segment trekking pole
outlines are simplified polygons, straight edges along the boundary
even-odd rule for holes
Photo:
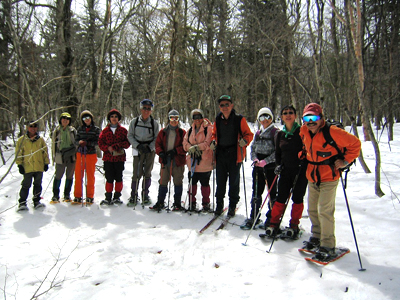
[[[172,168],[173,162],[171,158],[170,162],[169,179],[168,197],[168,204],[166,210],[169,214],[170,210],[170,198],[171,188],[171,184]]]
[[[84,150],[84,173],[85,189],[85,194],[87,200],[87,161],[86,163],[87,155],[86,156],[87,149],[85,145]],[[82,198],[82,208],[83,206],[83,196]],[[85,201],[85,205],[87,206],[87,201]]]
[[[142,163],[139,165],[141,165],[142,177],[142,209],[144,209],[145,205],[144,200],[145,202],[145,178],[146,180],[145,173],[145,169],[147,154],[144,154],[144,158]],[[140,163],[140,161],[138,162]]]
[[[242,167],[242,175],[244,190],[245,201],[246,213],[246,219],[248,219],[248,212],[247,203],[246,188],[245,181],[244,164],[243,149],[244,148],[240,147],[241,151]]]
[[[213,212],[215,209],[215,170],[214,166],[215,162],[215,150],[213,150],[213,171],[212,169],[213,177]]]
[[[347,196],[345,185],[343,179],[342,175],[340,172],[341,181],[343,189],[344,195],[345,200],[348,212],[350,222],[354,239],[357,251],[360,267],[359,271],[364,271],[367,269],[363,268],[361,259],[359,249],[355,232],[354,228],[351,214]],[[346,172],[348,172],[347,170]]]
[[[257,192],[258,194],[258,171],[256,166],[252,167],[255,169],[253,169],[255,172],[255,192],[253,193],[253,197],[251,201],[253,201],[253,210],[255,213],[257,205],[257,204],[255,199],[253,199],[258,197]],[[254,219],[253,222],[254,224]]]
[[[256,218],[254,219],[256,220],[260,217],[262,209],[264,205],[267,200],[270,193],[277,179],[278,175],[276,175],[272,183],[270,189],[269,187],[268,193],[265,198],[265,199],[262,204]],[[242,244],[242,245],[247,246],[247,242],[252,231],[255,226],[255,223],[257,222],[254,221],[245,242],[243,243]]]
[[[134,203],[133,210],[137,209],[136,208],[138,197],[138,187],[140,171],[140,153],[138,153],[138,161],[136,173],[135,187],[134,196]]]
[[[288,198],[286,200],[283,212],[279,220],[278,224],[277,229],[279,229],[283,218],[288,204],[292,195],[298,179],[302,170],[302,168],[300,165],[299,171],[296,175],[293,182]],[[265,251],[268,253],[270,253],[273,246],[274,242],[276,239],[276,233],[273,237],[269,250]]]
[[[190,189],[189,198],[189,215],[192,215],[192,206],[193,194],[193,187],[192,182],[196,166],[196,161],[195,157],[192,161],[191,166],[192,166],[191,171],[191,176],[189,184],[189,191]],[[192,199],[190,199],[190,195],[192,198]]]

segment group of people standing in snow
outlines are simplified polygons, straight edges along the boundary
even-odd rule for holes
[[[85,202],[89,205],[93,203],[96,164],[98,157],[102,157],[106,181],[105,186],[105,196],[100,205],[122,204],[121,196],[127,149],[132,145],[133,157],[133,171],[130,196],[126,206],[134,207],[141,202],[143,206],[151,204],[149,191],[154,160],[157,153],[161,167],[157,201],[150,209],[158,211],[166,208],[165,199],[171,191],[171,180],[174,185],[172,211],[197,210],[197,183],[200,182],[201,210],[219,215],[225,211],[224,202],[227,180],[229,184],[227,215],[233,218],[239,202],[240,170],[246,155],[246,149],[251,143],[250,152],[253,168],[252,176],[253,180],[250,217],[242,224],[241,229],[250,229],[257,225],[266,230],[266,235],[273,236],[279,232],[281,220],[291,197],[293,201],[290,222],[286,230],[289,237],[296,238],[299,233],[299,225],[303,210],[303,199],[308,185],[308,211],[312,225],[312,236],[305,246],[317,250],[317,256],[325,258],[335,253],[334,218],[336,190],[342,169],[358,157],[361,147],[359,139],[336,126],[328,126],[325,121],[322,107],[315,103],[308,104],[303,111],[303,126],[296,122],[297,114],[296,109],[290,105],[283,107],[280,114],[283,126],[281,131],[274,124],[274,116],[270,108],[262,107],[256,117],[261,126],[254,136],[245,118],[236,112],[231,96],[223,95],[217,99],[220,110],[213,123],[205,117],[202,109],[194,109],[190,115],[193,122],[188,132],[179,127],[180,113],[173,109],[168,113],[168,124],[163,129],[151,115],[155,105],[147,98],[140,102],[140,115],[131,121],[128,130],[120,125],[121,113],[113,108],[107,115],[108,125],[102,130],[94,124],[92,112],[85,110],[80,115],[82,124],[77,130],[71,126],[72,119],[70,113],[62,113],[57,127],[52,135],[52,158],[55,165],[52,203],[60,203],[60,189],[62,178],[65,174],[63,201],[79,204]],[[40,201],[42,173],[48,170],[49,160],[46,143],[39,135],[36,123],[29,123],[26,134],[18,140],[16,150],[16,163],[23,178],[18,208],[27,209],[26,202],[33,179],[33,201],[35,209],[43,205]],[[210,178],[214,167],[216,171],[216,204],[213,211],[210,202]],[[188,208],[182,206],[183,183],[185,164],[188,168]],[[264,224],[260,219],[260,210],[263,204],[262,196],[266,188],[268,192],[268,210]],[[335,142],[336,146],[326,143],[323,131],[327,128]],[[75,181],[73,199],[71,193],[74,175]],[[83,198],[83,185],[86,191],[86,198]],[[142,181],[140,196],[139,187],[141,177]]]

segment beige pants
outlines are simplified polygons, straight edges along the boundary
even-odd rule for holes
[[[336,191],[338,183],[338,180],[330,182],[322,182],[318,187],[316,183],[309,182],[308,207],[308,213],[312,224],[311,231],[313,237],[320,239],[320,245],[326,247],[332,248],[336,246],[335,233],[335,220],[334,216],[335,210],[335,205]]]

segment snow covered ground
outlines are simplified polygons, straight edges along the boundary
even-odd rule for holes
[[[400,152],[400,124],[395,125],[395,140],[388,145],[384,132],[380,145],[382,161],[382,188],[386,196],[379,198],[374,195],[374,175],[364,173],[358,163],[349,174],[347,192],[362,261],[365,272],[359,272],[360,266],[342,187],[338,186],[336,208],[336,234],[338,246],[348,247],[352,252],[324,268],[307,262],[297,250],[310,235],[310,225],[306,208],[303,213],[302,226],[306,231],[300,240],[287,242],[279,240],[274,243],[271,253],[266,252],[270,247],[270,241],[263,241],[257,236],[262,230],[253,230],[246,246],[242,246],[250,231],[242,231],[238,226],[246,217],[242,181],[241,186],[241,206],[231,224],[221,231],[214,231],[221,221],[215,222],[202,236],[198,232],[212,216],[172,212],[157,213],[138,207],[134,210],[126,206],[105,208],[98,205],[104,194],[104,177],[97,171],[96,180],[95,204],[90,207],[72,206],[66,203],[54,205],[48,204],[51,197],[51,182],[54,171],[53,165],[44,176],[43,183],[45,211],[15,212],[22,177],[15,166],[0,186],[0,299],[28,299],[43,293],[40,299],[229,299],[265,299],[277,296],[281,299],[299,298],[304,299],[396,299],[400,298],[399,239],[400,204],[398,196],[400,192],[399,166],[398,159]],[[129,154],[124,177],[123,201],[129,197],[132,168],[132,158]],[[371,142],[363,142],[362,148],[366,161],[373,173],[375,161]],[[154,167],[151,190],[152,200],[157,198],[159,167],[158,161]],[[246,177],[247,203],[251,196],[251,162],[247,161],[244,166]],[[0,178],[6,173],[14,154],[14,149],[4,150],[7,164],[0,167]],[[288,212],[284,218],[283,225],[288,225]]]

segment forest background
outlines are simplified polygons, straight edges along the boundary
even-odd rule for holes
[[[42,126],[51,131],[57,125],[60,112],[69,111],[78,124],[79,112],[88,108],[96,117],[96,123],[103,127],[105,114],[112,108],[118,108],[128,120],[138,115],[138,102],[147,97],[155,102],[154,116],[164,122],[170,108],[178,109],[185,120],[193,108],[202,108],[211,121],[219,110],[216,99],[223,94],[230,94],[234,100],[235,108],[249,120],[254,122],[258,109],[267,105],[277,116],[284,105],[292,104],[301,112],[307,103],[318,102],[323,106],[326,116],[351,126],[358,137],[357,125],[362,125],[364,140],[372,142],[376,158],[375,171],[375,194],[381,197],[380,180],[380,156],[377,130],[387,125],[389,141],[393,140],[393,124],[399,120],[400,88],[400,21],[399,0],[342,0],[263,0],[196,0],[106,0],[102,1],[42,0],[21,1],[2,0],[0,6],[0,129],[2,141],[23,134],[26,120],[40,120]],[[370,172],[361,155],[360,162],[365,172]]]

